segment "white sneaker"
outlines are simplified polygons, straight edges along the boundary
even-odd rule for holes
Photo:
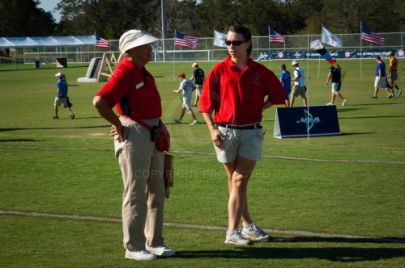
[[[190,125],[194,125],[198,123],[198,122],[199,121],[195,120],[191,122]]]
[[[251,243],[251,241],[242,236],[239,230],[236,230],[232,231],[227,231],[226,237],[225,244],[246,245],[252,244]]]
[[[169,257],[175,255],[175,251],[171,249],[164,245],[162,246],[155,247],[151,247],[146,245],[146,250],[147,250],[154,255],[162,257]]]
[[[329,102],[331,103],[328,103],[325,105],[330,106],[334,105],[336,104]]]
[[[267,241],[270,239],[270,235],[264,231],[259,227],[253,223],[252,224],[244,226],[242,232],[242,236],[253,241]]]
[[[130,259],[143,261],[154,260],[158,258],[153,254],[152,254],[145,250],[134,250],[134,251],[127,249],[125,253],[125,258]]]
[[[341,105],[344,106],[346,105],[347,101],[347,99],[345,99],[343,100]]]

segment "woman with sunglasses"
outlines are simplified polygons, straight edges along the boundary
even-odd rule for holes
[[[269,235],[254,223],[249,214],[247,199],[247,186],[256,164],[261,158],[264,135],[261,123],[263,110],[268,108],[275,104],[284,104],[284,91],[276,76],[264,66],[253,61],[250,55],[252,50],[251,33],[249,29],[242,25],[233,25],[228,30],[226,43],[229,54],[225,60],[215,65],[206,79],[201,97],[199,109],[207,125],[216,153],[218,162],[223,163],[228,179],[229,198],[228,203],[228,227],[225,244],[247,245],[254,241],[266,241],[270,239]],[[241,218],[243,222],[243,228],[240,232],[238,228]]]

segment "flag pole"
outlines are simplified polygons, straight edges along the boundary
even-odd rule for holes
[[[360,78],[362,81],[362,59],[363,55],[361,54],[363,54],[362,49],[362,41],[361,37],[362,29],[363,28],[362,25],[362,21],[360,21],[360,34],[359,38],[360,44]]]
[[[172,69],[172,79],[174,82],[175,78],[175,73],[174,75],[175,69],[175,63],[176,53],[175,55],[176,51],[175,53],[176,43],[175,45],[176,41],[176,31],[175,29],[174,36],[174,50],[173,54]]]

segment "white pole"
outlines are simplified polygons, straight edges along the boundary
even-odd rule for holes
[[[310,139],[310,135],[309,122],[309,116],[310,112],[309,107],[310,105],[309,100],[310,100],[309,96],[309,92],[310,84],[309,85],[310,77],[309,61],[310,45],[310,36],[308,32],[307,37],[307,84],[306,82],[307,89],[306,93],[307,99],[307,113],[306,118],[307,118],[306,122],[307,126],[307,140],[309,143]]]

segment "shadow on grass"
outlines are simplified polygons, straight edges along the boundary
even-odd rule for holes
[[[37,140],[31,139],[0,139],[0,142],[34,142]]]
[[[351,132],[347,133],[341,133],[340,136],[344,136],[357,135],[366,135],[375,134],[375,132]]]
[[[311,237],[297,236],[299,237],[283,238],[278,238],[269,242],[295,243],[309,242],[334,243],[369,243],[386,244],[390,243],[397,244],[405,244],[405,237],[374,237],[376,238],[370,237],[371,238],[363,237],[365,238],[359,237],[348,238],[346,237]]]
[[[108,128],[112,126],[110,125],[100,125],[96,126],[85,126],[67,127],[47,127],[29,128],[0,128],[0,132],[16,131],[23,130],[48,130],[71,129],[84,129],[103,128]]]
[[[339,117],[339,119],[365,119],[382,118],[404,118],[405,116],[405,115],[379,115],[375,116],[361,116],[345,117]]]
[[[285,247],[274,247],[252,248],[243,247],[243,248],[224,250],[212,250],[190,251],[180,251],[176,252],[176,257],[189,259],[212,258],[245,259],[316,259],[340,262],[345,262],[376,261],[380,261],[386,259],[405,257],[405,250],[402,248],[375,248],[353,247],[307,247],[303,248]]]

